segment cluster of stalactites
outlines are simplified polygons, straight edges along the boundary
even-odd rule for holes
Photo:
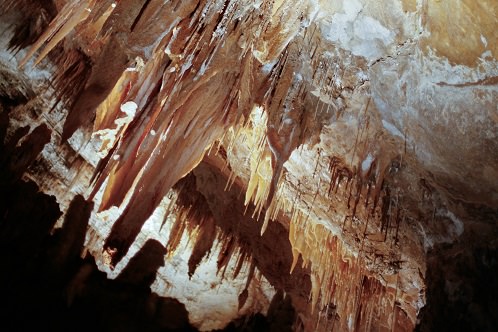
[[[293,261],[291,274],[301,255],[304,267],[310,268],[312,285],[311,302],[312,311],[318,308],[321,316],[332,308],[342,318],[341,322],[352,321],[352,326],[369,329],[374,325],[383,322],[391,326],[396,323],[394,319],[396,289],[391,285],[383,285],[377,279],[375,272],[367,270],[365,259],[361,252],[354,254],[344,248],[341,239],[331,233],[330,229],[316,223],[310,216],[310,209],[304,210],[295,202],[299,200],[301,188],[296,188],[295,199],[289,199],[288,194],[294,191],[290,187],[285,189],[286,181],[281,181],[270,205],[267,200],[272,180],[272,157],[264,143],[268,138],[267,128],[268,117],[257,107],[253,112],[248,127],[238,133],[244,143],[252,149],[249,156],[250,174],[249,183],[246,193],[245,205],[254,202],[255,206],[253,217],[259,218],[261,212],[265,210],[265,219],[262,230],[264,232],[269,218],[276,218],[280,214],[290,216],[290,228],[289,237],[293,250]],[[391,166],[389,157],[383,158],[371,155],[361,138],[365,129],[359,128],[354,148],[359,157],[357,167],[348,167],[346,162],[337,157],[317,156],[328,162],[328,172],[331,178],[328,190],[320,186],[323,170],[313,173],[320,178],[314,198],[318,195],[329,197],[331,201],[345,206],[330,206],[346,212],[345,221],[341,228],[353,227],[351,221],[346,227],[346,221],[360,218],[367,222],[353,231],[364,242],[372,236],[386,242],[388,231],[397,240],[400,221],[400,207],[393,200],[385,181]],[[385,312],[378,308],[379,301],[390,301]],[[339,201],[334,198],[338,196],[347,198]],[[362,113],[369,107],[367,102]],[[229,151],[234,142],[228,144]],[[352,302],[351,294],[356,294]]]
[[[74,94],[61,139],[67,139],[79,127],[93,125],[94,137],[101,141],[102,159],[95,172],[91,198],[105,185],[100,211],[121,205],[130,192],[130,199],[106,246],[117,244],[115,261],[124,257],[140,228],[174,184],[188,173],[199,163],[210,146],[234,126],[237,132],[251,130],[250,176],[245,203],[255,203],[255,218],[265,209],[264,231],[269,221],[281,212],[293,214],[290,239],[294,249],[294,259],[300,253],[305,263],[311,266],[313,283],[312,302],[314,308],[320,299],[321,309],[332,303],[347,303],[348,288],[337,286],[352,275],[357,279],[355,286],[363,284],[364,273],[358,270],[359,265],[346,262],[336,239],[325,228],[305,222],[300,211],[295,211],[281,194],[283,165],[301,142],[302,107],[308,88],[295,73],[299,72],[302,50],[292,40],[301,29],[300,18],[307,10],[307,2],[242,1],[231,0],[191,1],[104,1],[87,0],[83,1],[68,1],[22,60],[23,66],[38,50],[37,63],[58,45],[65,43],[67,57],[59,57],[56,76],[60,81],[69,80],[67,94]],[[201,219],[191,236],[200,239],[195,245],[191,273],[217,235],[210,219]],[[168,248],[173,252],[188,224],[184,221],[191,217],[188,213],[174,225]],[[71,53],[71,44],[64,40],[68,35],[81,44],[78,53]],[[356,188],[353,216],[364,186],[361,182]],[[377,205],[382,178],[376,177],[374,200]],[[332,166],[332,191],[340,173]],[[363,313],[365,306],[360,310],[349,305],[342,311]],[[256,105],[260,113],[256,119],[249,115]],[[73,84],[86,74],[85,85]],[[226,266],[226,259],[219,258],[219,268]],[[231,245],[221,252],[235,252]]]
[[[303,85],[295,84],[293,74],[296,69],[296,47],[291,45],[292,40],[302,28],[301,19],[308,14],[310,5],[285,2],[261,1],[256,3],[230,0],[192,1],[104,1],[86,0],[67,2],[22,59],[19,65],[24,66],[30,58],[38,52],[34,65],[38,63],[58,46],[67,49],[56,60],[55,86],[62,90],[60,99],[69,101],[69,113],[64,124],[62,140],[68,139],[77,128],[93,125],[93,136],[101,142],[100,154],[103,158],[96,169],[91,198],[105,185],[100,211],[121,205],[130,191],[131,198],[121,218],[123,223],[144,222],[172,186],[199,163],[207,149],[231,127],[245,125],[251,110],[258,104],[271,117],[264,134],[256,149],[265,151],[264,163],[257,164],[249,188],[259,188],[254,192],[248,191],[260,211],[263,206],[277,212],[275,195],[284,163],[297,145],[299,133],[296,112],[280,115],[282,109],[300,109],[292,103],[303,95]],[[266,186],[266,180],[255,186],[257,172],[271,175],[270,184]],[[266,213],[266,223],[276,213]],[[292,5],[294,9],[290,16],[285,9]]]
[[[218,255],[215,259],[216,261],[217,275],[221,274],[221,278],[229,278],[236,279],[242,271],[247,271],[247,277],[245,286],[239,297],[239,309],[243,307],[248,297],[248,289],[252,281],[261,277],[249,248],[241,242],[237,235],[229,234],[218,227],[204,196],[195,190],[195,176],[189,175],[175,186],[175,191],[170,192],[170,201],[165,212],[165,219],[162,226],[169,230],[168,241],[166,247],[167,251],[166,260],[175,256],[182,245],[183,239],[188,239],[187,246],[192,249],[188,262],[188,275],[192,277],[200,263],[215,251],[215,247],[219,248]],[[227,268],[232,271],[232,275],[227,275]],[[167,218],[171,214],[175,218]]]
[[[131,199],[121,218],[123,223],[143,223],[173,185],[199,163],[208,147],[228,129],[239,121],[254,102],[254,93],[259,87],[252,73],[259,64],[252,54],[261,36],[261,29],[269,24],[264,13],[271,11],[271,2],[265,2],[259,6],[242,5],[237,1],[168,2],[158,1],[89,1],[69,1],[22,60],[21,66],[38,50],[42,50],[35,62],[39,61],[67,36],[75,37],[92,58],[93,65],[86,85],[75,96],[64,125],[62,140],[67,139],[79,127],[88,125],[93,119],[94,135],[102,141],[101,154],[108,154],[97,167],[92,198],[104,183],[105,188],[100,210],[121,205],[128,192],[132,191]],[[253,35],[245,35],[243,31],[255,31]],[[69,66],[61,63],[62,71]]]
[[[312,287],[311,300],[313,311],[319,304],[320,316],[330,317],[332,311],[333,322],[323,320],[322,324],[346,324],[348,325],[335,326],[341,330],[369,330],[382,327],[392,329],[396,324],[396,289],[384,286],[366,270],[361,255],[357,256],[353,255],[341,245],[341,241],[323,226],[306,222],[307,216],[297,211],[291,220],[289,237],[293,247],[293,261],[292,270],[297,265],[299,255],[302,257],[303,266],[310,266]],[[341,318],[336,321],[335,315]]]
[[[253,265],[252,258],[248,249],[240,243],[235,236],[226,233],[216,226],[216,222],[213,217],[206,209],[205,202],[193,202],[187,206],[180,202],[173,200],[168,209],[173,209],[166,212],[166,218],[170,213],[175,216],[171,224],[165,226],[169,228],[169,238],[166,246],[167,252],[167,257],[174,257],[181,245],[182,239],[187,238],[192,251],[188,264],[189,268],[189,276],[193,275],[197,267],[201,262],[205,258],[212,252],[215,246],[220,246],[219,256],[216,258],[217,266],[217,271],[224,277],[230,262],[234,259],[236,267],[233,272],[232,278],[236,278],[244,266],[249,266]],[[182,195],[192,195],[192,192],[185,192]],[[251,271],[255,268],[251,266]],[[251,274],[249,279],[253,279]]]

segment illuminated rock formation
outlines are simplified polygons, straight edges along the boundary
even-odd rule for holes
[[[73,226],[80,242],[82,227],[89,223],[84,249],[107,276],[127,285],[149,286],[158,296],[177,299],[184,307],[147,297],[144,316],[162,327],[160,304],[188,311],[190,325],[205,331],[240,324],[240,318],[262,313],[295,330],[406,331],[435,328],[453,312],[444,312],[430,298],[456,303],[452,310],[464,310],[454,324],[474,322],[478,328],[493,330],[497,323],[490,318],[497,301],[458,296],[460,269],[452,267],[447,255],[456,255],[466,264],[491,273],[496,270],[498,203],[498,8],[495,1],[440,0],[241,1],[231,0],[162,1],[156,0],[1,1],[2,26],[8,33],[1,39],[1,93],[6,142],[2,183],[16,187],[21,176],[36,182],[44,193],[55,195],[66,216],[53,253],[55,267],[74,256],[82,245],[71,246]],[[100,301],[99,297],[82,295],[93,281],[82,267],[69,284],[71,302],[81,299]],[[429,281],[444,283],[446,300]],[[472,285],[486,278],[487,272],[476,272]],[[147,248],[154,252],[150,263],[144,257]],[[453,279],[443,279],[447,270]],[[85,215],[74,213],[79,206]]]

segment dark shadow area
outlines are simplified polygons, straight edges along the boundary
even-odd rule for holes
[[[232,322],[224,329],[219,331],[227,332],[244,331],[262,331],[260,332],[292,331],[295,317],[295,311],[292,305],[290,296],[284,295],[282,291],[278,291],[273,298],[270,304],[267,315],[267,317],[259,313],[251,316],[246,316]]]
[[[89,220],[94,202],[88,202],[80,195],[75,196],[68,209],[62,228],[53,231],[53,227],[62,214],[55,197],[44,194],[34,182],[21,180],[21,176],[34,161],[50,138],[51,132],[46,125],[41,125],[30,131],[29,127],[19,128],[5,141],[9,120],[8,111],[20,102],[0,92],[0,142],[5,143],[0,145],[0,263],[2,267],[0,275],[0,295],[3,303],[0,318],[3,331],[196,331],[189,323],[188,314],[184,305],[174,299],[160,297],[149,290],[158,268],[164,264],[165,247],[155,240],[149,240],[133,258],[116,280],[108,280],[106,274],[98,270],[93,257],[87,255],[85,259],[81,257]]]
[[[148,240],[136,255],[132,258],[127,266],[115,280],[108,280],[104,274],[96,269],[92,258],[88,258],[69,282],[65,294],[70,306],[70,318],[71,322],[78,322],[79,330],[118,331],[195,331],[196,329],[190,326],[185,306],[175,299],[161,297],[150,292],[150,286],[155,278],[157,269],[164,264],[165,247],[155,240]]]
[[[498,331],[498,247],[488,243],[483,243],[477,246],[470,245],[463,247],[456,245],[442,245],[429,252],[426,281],[427,287],[427,304],[422,310],[420,316],[420,322],[416,329],[421,332],[436,331]]]
[[[2,218],[1,251],[2,272],[0,281],[2,298],[5,305],[1,312],[2,331],[28,331],[32,330],[65,331],[196,331],[189,323],[188,314],[184,305],[174,299],[160,297],[150,292],[150,286],[155,278],[157,270],[164,263],[165,247],[155,240],[149,240],[132,259],[116,280],[109,280],[104,273],[99,271],[92,257],[80,258],[86,228],[92,205],[88,203],[80,196],[76,196],[69,209],[68,214],[63,227],[50,236],[50,228],[55,222],[60,214],[55,199],[38,192],[36,186],[31,183],[17,184],[17,190],[30,201],[21,200],[17,194],[13,197],[20,209],[11,208],[0,211],[3,216],[9,215]]]

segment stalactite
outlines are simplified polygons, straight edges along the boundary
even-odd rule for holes
[[[52,78],[52,83],[54,91],[55,102],[52,108],[56,108],[61,102],[68,107],[72,107],[75,100],[75,96],[79,95],[84,88],[89,77],[91,70],[92,63],[89,57],[79,50],[70,49],[53,53],[55,53],[53,61],[56,65],[56,70]]]
[[[226,277],[225,276],[226,270],[230,262],[238,247],[237,239],[232,236],[227,236],[229,237],[222,242],[222,249],[220,252],[217,262],[217,269],[218,273],[222,271],[222,278]]]
[[[194,239],[196,241],[193,247],[192,253],[190,257],[188,262],[189,268],[189,276],[192,276],[194,274],[197,267],[201,261],[210,251],[212,247],[216,237],[216,229],[213,218],[204,218],[198,226],[198,232]]]
[[[20,63],[20,67],[23,67],[32,56],[41,48],[44,43],[47,43],[40,54],[35,61],[35,65],[41,61],[54,47],[74,29],[74,27],[87,18],[94,4],[95,0],[86,0],[82,1],[76,1],[68,2],[56,17],[50,24],[47,29],[33,45]]]
[[[0,2],[1,7],[0,12],[0,16],[6,16],[12,13],[17,13],[22,12],[23,16],[20,18],[23,22],[17,22],[17,25],[14,29],[13,35],[9,42],[8,46],[13,52],[17,52],[22,49],[26,48],[33,44],[43,33],[51,21],[57,13],[57,10],[54,5],[53,1],[41,1],[9,0],[5,0]]]

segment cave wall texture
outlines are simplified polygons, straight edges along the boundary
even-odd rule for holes
[[[497,331],[498,323],[498,2],[461,0],[252,0],[118,0],[0,0],[0,137],[3,142],[0,155],[2,292],[10,306],[2,315],[9,331],[45,327],[55,330],[178,331],[190,330],[407,331]]]

